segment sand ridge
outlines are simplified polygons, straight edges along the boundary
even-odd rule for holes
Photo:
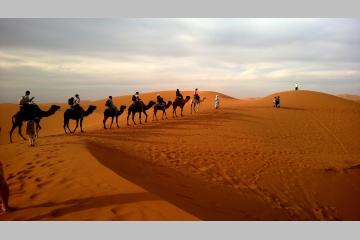
[[[5,170],[12,193],[11,203],[21,209],[16,212],[0,216],[0,219],[63,219],[76,220],[81,219],[98,220],[113,219],[160,220],[191,220],[195,219],[212,220],[356,220],[360,219],[360,209],[357,204],[360,199],[359,149],[360,131],[360,104],[327,94],[309,91],[276,93],[264,98],[244,101],[224,96],[220,97],[221,111],[213,110],[215,92],[203,92],[207,99],[200,107],[200,113],[190,115],[190,103],[185,107],[184,118],[171,119],[171,109],[167,110],[169,120],[151,121],[153,111],[149,111],[149,123],[141,125],[125,127],[125,113],[120,118],[120,129],[102,130],[102,113],[105,107],[103,99],[90,103],[98,106],[96,112],[84,121],[85,134],[64,135],[62,128],[62,111],[42,122],[43,128],[38,147],[29,150],[25,143],[16,136],[16,143],[7,145],[7,135],[1,135],[2,144],[0,148]],[[0,118],[3,125],[16,107],[0,105],[7,115]],[[272,108],[272,97],[280,94],[283,106],[278,109]],[[130,105],[130,96],[114,97],[115,104]],[[145,102],[155,98],[156,92],[141,95]],[[166,100],[172,100],[174,92],[161,92]],[[192,94],[187,91],[184,96]]]

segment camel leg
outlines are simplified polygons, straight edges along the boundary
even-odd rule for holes
[[[71,133],[71,128],[70,130],[69,123],[70,121],[67,122],[67,127],[70,133]]]
[[[22,123],[20,123],[18,128],[18,132],[21,137],[25,140],[27,140],[22,134]]]
[[[130,114],[130,110],[128,113],[127,120],[127,126],[129,126],[129,122],[128,122]]]
[[[117,128],[119,128],[118,121],[118,116],[117,114],[116,119]]]
[[[79,120],[80,119],[76,119],[76,126],[72,132],[70,133],[75,133],[76,129],[78,128]]]
[[[139,112],[139,120],[140,124],[142,124],[141,119],[141,112]]]
[[[64,123],[63,127],[66,134],[67,134],[66,127],[66,120],[64,118]]]
[[[154,109],[152,121],[154,121],[154,117],[156,116],[156,112],[155,109]]]
[[[112,117],[110,126],[110,130],[112,128],[114,117]]]
[[[147,118],[148,116],[146,112],[144,110],[143,112],[145,115],[145,123],[147,123]]]
[[[12,134],[13,132],[16,128],[17,127],[19,126],[15,123],[13,123],[12,127],[9,133],[10,139],[10,143],[12,143]]]
[[[134,124],[135,125],[136,125],[135,120],[134,122],[135,112],[132,112],[132,120]],[[140,115],[140,117],[141,117],[141,116]],[[140,121],[140,123],[141,123],[141,122]]]
[[[183,106],[181,109],[181,117],[183,117]]]
[[[103,121],[103,125],[104,129],[108,129],[106,127],[106,121],[108,117],[104,117]]]
[[[191,103],[191,109],[190,107],[191,111],[191,115],[192,113],[193,107],[193,103]]]
[[[81,133],[83,133],[84,132],[82,127],[83,119],[82,117],[80,120],[80,125]]]
[[[168,119],[167,116],[166,109],[164,112],[166,119]]]
[[[174,107],[173,110],[173,118],[176,117],[177,117],[176,112],[176,107]]]

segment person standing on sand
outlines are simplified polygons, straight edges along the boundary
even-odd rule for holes
[[[219,109],[219,97],[217,94],[215,97],[215,109]]]
[[[9,195],[9,188],[7,183],[5,179],[2,162],[0,160],[0,195],[1,205],[1,209],[3,212],[7,212],[13,209],[14,208],[9,207],[8,203]],[[0,131],[1,133],[1,129],[0,127]]]
[[[9,188],[7,183],[5,180],[3,168],[1,161],[0,164],[0,200],[2,201],[1,208],[2,212],[7,212],[11,210],[11,209],[8,204],[9,194]]]
[[[36,132],[35,125],[35,121],[36,120],[32,119],[27,122],[26,134],[28,135],[29,139],[30,147],[34,147],[35,146]]]
[[[299,90],[298,89],[298,83],[295,83],[295,91]]]

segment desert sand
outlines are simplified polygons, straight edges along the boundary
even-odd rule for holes
[[[327,94],[304,90],[278,93],[263,98],[242,100],[233,98],[214,92],[200,92],[201,96],[206,97],[198,113],[190,115],[190,101],[185,105],[184,117],[172,118],[171,109],[167,110],[168,120],[152,121],[152,108],[148,112],[148,122],[141,125],[126,127],[127,109],[119,120],[120,128],[102,129],[102,122],[105,99],[81,103],[85,108],[91,104],[98,106],[96,111],[84,120],[84,133],[65,135],[62,127],[64,111],[67,107],[65,103],[61,103],[61,110],[51,117],[42,119],[42,128],[36,147],[32,148],[14,132],[14,143],[10,145],[8,135],[12,116],[18,109],[17,104],[0,104],[1,117],[0,122],[2,128],[0,149],[5,175],[11,191],[10,206],[17,207],[16,211],[0,215],[0,220],[360,220],[360,103]],[[130,104],[130,96],[114,97],[114,102],[117,106]],[[281,108],[272,108],[272,100],[275,95],[281,96]],[[174,100],[174,91],[160,92],[165,100]],[[144,101],[155,100],[156,92],[141,95]],[[220,110],[214,110],[214,96],[220,94]],[[47,109],[52,104],[44,104],[40,108]],[[183,95],[191,95],[190,91]]]

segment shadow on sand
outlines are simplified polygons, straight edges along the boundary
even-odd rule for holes
[[[87,145],[89,151],[100,163],[122,177],[126,179],[169,202],[189,213],[203,220],[253,220],[264,219],[268,220],[291,219],[284,209],[275,209],[270,206],[260,197],[255,193],[248,189],[244,189],[240,192],[229,187],[212,184],[201,179],[195,175],[185,174],[174,169],[157,165],[119,150],[100,143],[97,141],[90,141]]]
[[[98,208],[105,207],[110,205],[131,203],[136,202],[152,200],[159,200],[159,198],[154,195],[147,192],[140,193],[133,193],[119,194],[109,195],[94,197],[73,199],[61,202],[50,202],[37,205],[34,205],[18,209],[18,210],[22,210],[34,208],[49,207],[60,207],[47,213],[33,217],[27,220],[41,220],[52,219],[55,217],[59,217],[67,214],[85,210],[94,208]],[[88,217],[91,219],[91,216]]]

